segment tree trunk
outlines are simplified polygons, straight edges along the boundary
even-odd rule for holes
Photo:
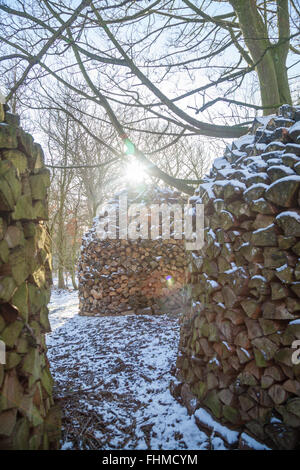
[[[286,103],[291,104],[291,97],[287,75],[286,60],[289,44],[289,29],[288,6],[287,0],[278,0],[277,5],[278,27],[279,39],[276,47],[269,41],[267,24],[265,25],[258,11],[257,7],[256,0],[229,0],[234,9],[238,17],[240,26],[244,39],[256,68],[259,80],[262,106],[266,107],[264,114],[269,114],[276,111],[279,105]]]
[[[62,170],[62,177],[60,185],[59,205],[58,216],[58,227],[57,246],[58,262],[59,282],[58,287],[62,289],[66,287],[64,279],[65,259],[65,205],[67,189],[67,170],[66,168]],[[69,129],[69,117],[67,117],[66,123],[65,136],[64,149],[63,162],[66,167],[67,164],[68,143]]]
[[[280,56],[276,48],[272,53],[276,73],[278,88],[279,96],[279,100],[280,104],[292,104],[292,100],[289,85],[288,79],[287,70],[285,63]]]
[[[59,264],[58,269],[58,288],[61,289],[65,289],[64,272],[63,268],[61,264]]]
[[[65,256],[64,249],[65,234],[64,217],[64,206],[65,198],[64,194],[65,186],[65,174],[63,177],[63,183],[60,189],[61,193],[60,194],[59,206],[58,219],[58,223],[57,246],[58,268],[58,287],[61,289],[65,289],[64,272],[64,264],[65,266],[64,260]],[[64,173],[67,171],[63,169]]]
[[[78,290],[78,285],[77,287],[75,272],[74,267],[73,270],[71,272],[71,277],[73,288],[74,290]]]
[[[265,116],[266,115],[274,113],[279,105],[282,104],[280,98],[280,93],[278,87],[277,75],[271,53],[272,52],[268,51],[257,67],[257,72],[259,81],[262,106],[266,107],[263,112]]]
[[[288,77],[286,65],[287,56],[289,51],[290,41],[289,39],[290,35],[289,12],[289,4],[288,0],[277,0],[277,8],[278,36],[279,34],[278,46],[272,50],[272,54],[276,72],[280,99],[282,103],[292,104],[291,94],[288,81]]]

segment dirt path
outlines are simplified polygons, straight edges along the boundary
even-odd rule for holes
[[[63,426],[62,449],[190,449],[225,449],[224,441],[213,434],[209,436],[198,428],[193,417],[188,416],[186,409],[173,398],[169,391],[169,382],[175,378],[170,374],[175,365],[179,335],[178,318],[166,315],[158,316],[81,317],[77,314],[78,310],[77,293],[54,290],[51,297],[50,310],[51,334],[47,335],[48,355],[55,382],[55,395],[63,409]]]

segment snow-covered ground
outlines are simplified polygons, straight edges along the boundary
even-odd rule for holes
[[[226,449],[224,441],[219,437],[202,432],[196,424],[194,416],[189,416],[185,407],[181,406],[170,394],[169,387],[171,380],[175,380],[171,373],[175,365],[179,335],[178,317],[170,315],[154,316],[82,317],[78,315],[78,300],[76,292],[53,290],[49,305],[52,333],[47,335],[48,355],[52,373],[55,380],[55,394],[63,410],[63,422],[62,449],[161,449],[166,450],[187,449],[191,450],[212,449]]]

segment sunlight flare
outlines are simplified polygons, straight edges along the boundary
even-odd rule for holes
[[[125,177],[127,181],[132,182],[140,183],[141,182],[145,179],[146,175],[145,167],[139,162],[136,160],[132,160],[126,165],[125,170]]]

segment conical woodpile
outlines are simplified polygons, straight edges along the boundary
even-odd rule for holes
[[[6,107],[0,104],[0,336],[0,449],[32,450],[41,449],[52,449],[57,447],[60,432],[59,413],[54,405],[52,395],[52,380],[46,355],[45,333],[50,331],[47,305],[50,297],[51,269],[50,238],[45,223],[48,217],[47,202],[47,189],[50,183],[49,172],[44,168],[42,148],[34,142],[32,137],[20,128],[18,117],[6,111]]]
[[[131,203],[140,203],[147,212],[146,222],[148,237],[144,239],[140,237],[136,239],[119,239],[119,218],[116,223],[117,238],[100,239],[97,232],[97,227],[103,218],[108,214],[106,210],[95,219],[93,227],[83,238],[82,250],[79,265],[79,281],[80,315],[158,314],[167,311],[183,310],[183,293],[185,281],[186,256],[184,252],[184,243],[182,239],[175,239],[172,233],[172,220],[170,219],[171,238],[163,239],[161,235],[152,240],[150,231],[151,225],[150,206],[154,204],[168,204],[171,208],[173,204],[183,204],[184,200],[179,193],[165,189],[151,188],[141,192],[136,190],[126,190],[118,194],[114,199],[109,202],[111,209],[116,208],[119,215],[119,202],[121,195],[126,196],[128,203],[128,209]],[[127,224],[131,223],[134,216],[129,214]]]
[[[188,288],[189,306],[185,313],[182,326],[179,355],[177,360],[178,376],[182,380],[181,396],[192,413],[200,405],[206,407],[222,422],[235,426],[246,426],[249,432],[279,448],[293,448],[299,445],[300,417],[300,366],[297,362],[296,341],[300,339],[300,107],[282,106],[279,115],[255,121],[252,134],[241,138],[226,150],[224,157],[215,160],[211,171],[191,201],[205,204],[205,244],[202,250],[190,256]]]

